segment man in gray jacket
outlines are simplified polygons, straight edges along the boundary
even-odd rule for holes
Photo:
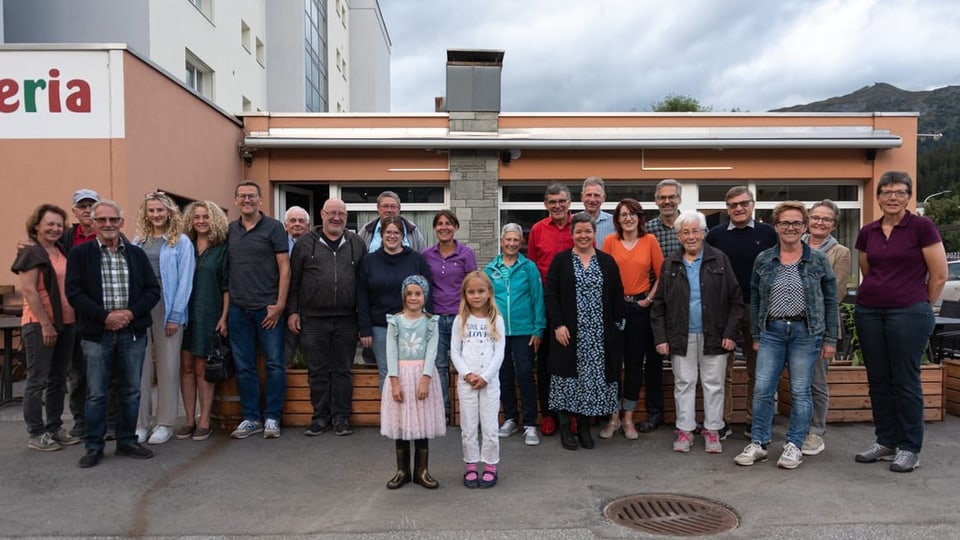
[[[313,414],[311,425],[304,433],[308,436],[316,436],[332,428],[338,436],[351,434],[349,419],[351,412],[353,383],[352,364],[358,340],[356,273],[367,250],[363,240],[356,234],[345,229],[347,215],[346,204],[341,199],[327,199],[321,212],[322,226],[304,235],[295,244],[291,258],[291,281],[287,304],[289,331],[300,336],[300,342],[307,364]]]

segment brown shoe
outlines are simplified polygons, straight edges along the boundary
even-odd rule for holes
[[[194,425],[190,425],[184,424],[176,431],[175,436],[177,440],[182,440],[190,438],[193,434],[196,428]]]
[[[192,433],[192,439],[195,441],[202,441],[210,438],[213,432],[212,428],[208,427],[199,427]]]

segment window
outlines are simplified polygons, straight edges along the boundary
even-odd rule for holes
[[[328,60],[327,37],[326,0],[304,0],[305,15],[304,20],[305,74],[305,107],[308,112],[325,112],[329,110],[328,101],[328,83],[327,64]]]
[[[213,0],[186,0],[193,6],[210,21],[212,22],[213,18]]]
[[[242,96],[242,105],[241,110],[244,112],[248,112],[252,111],[252,102],[247,98],[248,97]]]
[[[256,38],[255,42],[256,44],[256,60],[261,66],[265,66],[265,47],[263,42],[260,38]]]
[[[445,185],[423,185],[417,186],[405,185],[401,187],[388,188],[382,187],[388,182],[384,181],[376,184],[368,185],[360,185],[352,184],[340,186],[331,186],[331,196],[341,198],[347,205],[349,213],[347,227],[355,231],[377,217],[376,202],[380,193],[388,189],[395,192],[401,197],[401,216],[416,224],[427,246],[436,243],[432,222],[437,211],[448,207],[446,189]]]
[[[209,99],[213,99],[213,79],[214,71],[188,49],[185,49],[185,76],[184,81],[187,86],[194,90],[199,94]]]
[[[241,44],[246,51],[251,52],[251,31],[249,26],[241,19]]]

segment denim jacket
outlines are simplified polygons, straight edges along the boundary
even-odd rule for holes
[[[160,280],[162,284],[162,294],[164,305],[164,323],[175,323],[185,327],[188,322],[188,304],[192,290],[196,262],[193,244],[187,236],[181,233],[175,246],[170,246],[167,242],[167,236],[163,235],[163,244],[160,251]],[[134,241],[138,247],[142,247],[144,240],[139,238]]]
[[[838,337],[838,307],[835,275],[826,256],[818,251],[812,250],[807,244],[802,244],[802,254],[799,264],[799,272],[804,284],[808,333],[812,335],[823,334],[823,344],[835,345]],[[761,332],[766,326],[771,291],[780,262],[779,254],[780,246],[776,245],[759,254],[755,260],[751,280],[750,322],[753,339],[758,340]]]

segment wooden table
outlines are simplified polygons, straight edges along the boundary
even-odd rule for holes
[[[13,356],[13,341],[15,333],[19,333],[20,329],[20,317],[0,317],[0,330],[2,330],[4,339],[4,353],[2,373],[3,381],[0,387],[0,407],[12,403],[22,402],[22,397],[13,397],[12,380]]]

